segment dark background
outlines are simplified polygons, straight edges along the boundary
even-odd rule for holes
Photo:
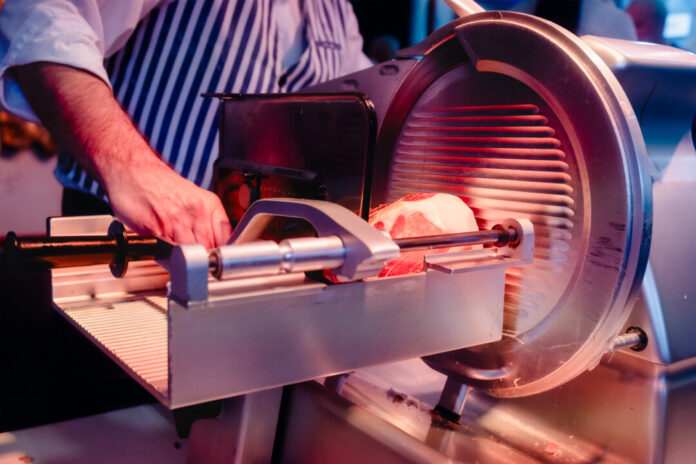
[[[351,0],[356,15],[358,19],[360,31],[364,40],[365,51],[374,38],[386,34],[392,35],[398,39],[402,48],[410,45],[411,2],[407,0]]]
[[[86,338],[80,334],[51,307],[50,272],[41,270],[20,273],[9,273],[4,264],[3,251],[0,251],[0,432],[24,428],[153,401],[150,395]]]

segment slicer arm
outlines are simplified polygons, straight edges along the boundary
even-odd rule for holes
[[[477,13],[485,11],[482,7],[472,0],[445,0],[446,2],[460,18],[468,15]]]
[[[348,281],[377,276],[386,263],[398,257],[402,250],[424,249],[479,244],[491,244],[506,249],[501,254],[519,259],[524,263],[531,262],[534,236],[532,223],[525,219],[510,219],[488,230],[426,237],[417,237],[393,240],[385,233],[375,228],[342,206],[324,201],[291,199],[268,199],[255,202],[240,222],[229,243],[208,253],[201,245],[181,245],[174,249],[168,262],[161,263],[171,273],[171,295],[183,302],[203,301],[208,298],[207,289],[208,270],[219,280],[279,275],[284,273],[313,271],[329,269],[341,280]],[[255,240],[261,235],[273,216],[301,218],[313,225],[319,237],[286,238],[280,242]]]
[[[257,239],[270,218],[274,216],[294,217],[304,219],[314,227],[319,237],[338,236],[345,247],[345,257],[342,264],[333,271],[341,277],[351,280],[376,275],[386,262],[399,256],[399,247],[387,236],[373,227],[349,210],[337,204],[315,200],[302,200],[278,198],[257,201],[249,209],[237,227],[230,241],[234,246]]]

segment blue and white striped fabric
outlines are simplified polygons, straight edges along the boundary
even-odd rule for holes
[[[142,20],[124,47],[107,60],[106,64],[115,96],[154,149],[179,173],[206,189],[211,182],[212,164],[218,153],[217,100],[199,97],[204,92],[266,93],[273,92],[288,92],[337,77],[349,70],[345,67],[347,44],[351,32],[345,25],[355,23],[351,6],[344,0],[304,0],[302,7],[306,48],[295,64],[288,69],[282,69],[278,49],[278,30],[272,15],[273,0],[183,0],[170,3],[154,10]],[[62,154],[55,173],[62,185],[105,197],[104,191],[67,154]]]

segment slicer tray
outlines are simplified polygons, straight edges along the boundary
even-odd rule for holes
[[[70,285],[81,291],[55,300],[55,307],[86,336],[167,407],[174,408],[309,380],[378,364],[412,358],[497,340],[502,336],[502,304],[505,266],[510,263],[505,259],[486,259],[477,266],[451,267],[439,262],[421,274],[334,285],[327,285],[307,280],[303,274],[220,282],[209,280],[210,296],[207,301],[190,306],[165,296],[165,289],[106,293],[94,292],[94,271],[54,270],[54,293],[68,293]],[[150,272],[158,272],[153,264]]]
[[[71,322],[134,378],[154,395],[163,398],[168,397],[168,383],[169,379],[168,364],[167,298],[163,291],[155,293],[147,293],[131,296],[124,299],[104,299],[65,304],[59,310]]]
[[[414,358],[499,340],[502,335],[503,301],[506,267],[520,264],[525,258],[500,254],[494,248],[426,256],[424,273],[330,285],[310,280],[302,272],[219,281],[210,276],[205,283],[208,297],[203,300],[184,301],[168,290],[170,275],[154,261],[131,262],[125,278],[115,279],[105,265],[56,269],[52,271],[54,306],[78,329],[167,407],[175,408],[258,391],[390,362]]]

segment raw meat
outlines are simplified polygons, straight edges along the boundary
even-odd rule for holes
[[[458,197],[452,195],[439,193],[422,193],[407,196],[387,205],[380,206],[370,213],[369,221],[374,227],[387,231],[393,239],[464,232],[479,230],[471,209]],[[422,272],[424,255],[448,251],[446,249],[403,252],[400,257],[388,263],[379,274],[379,277],[401,275]],[[472,247],[460,247],[464,251]]]

